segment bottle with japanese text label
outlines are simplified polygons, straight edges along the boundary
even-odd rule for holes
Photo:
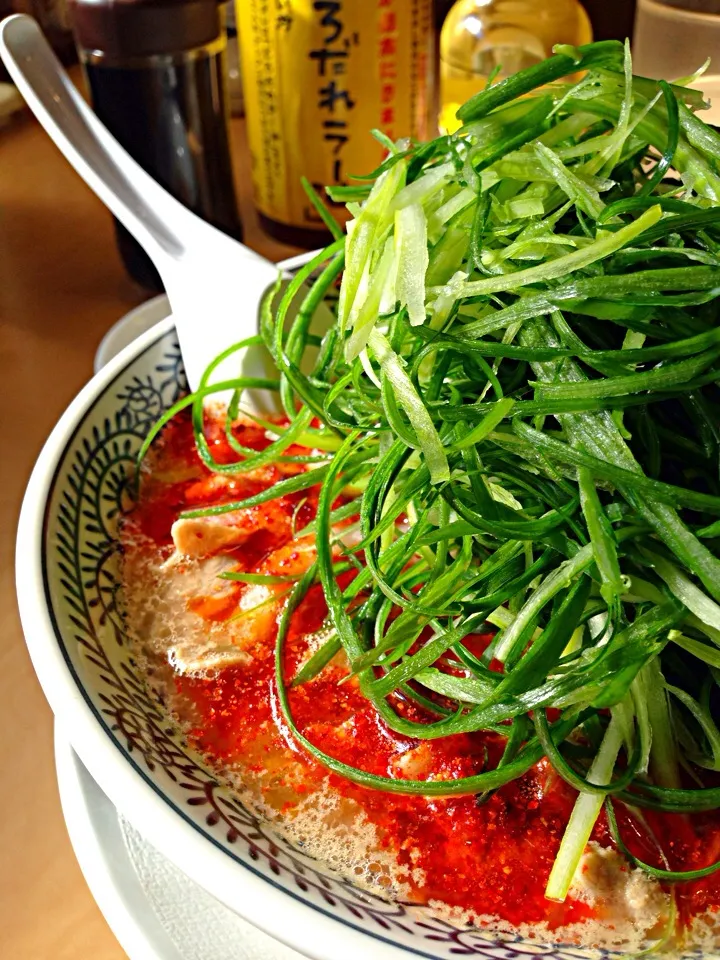
[[[349,183],[353,174],[365,175],[378,166],[387,151],[369,132],[377,128],[392,138],[426,139],[437,134],[436,62],[433,0],[235,0],[240,37],[244,91],[255,200],[263,227],[276,238],[303,246],[319,246],[326,229],[300,184],[303,176],[317,187]],[[334,214],[343,219],[344,206],[332,205]]]
[[[568,44],[576,46],[590,42],[592,30],[588,16],[578,0],[456,0],[443,24],[440,37],[440,71],[441,129],[450,132],[459,126],[454,114],[460,105],[483,88],[491,76],[499,79],[539,62],[551,54],[554,44]]]

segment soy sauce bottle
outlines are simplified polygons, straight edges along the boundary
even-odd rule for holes
[[[239,240],[242,235],[231,166],[224,60],[226,39],[218,0],[69,0],[69,10],[79,54],[89,88],[92,105],[100,119],[140,165],[181,202],[210,223]],[[160,276],[142,248],[121,224],[115,221],[117,244],[128,274],[149,290],[162,291]]]

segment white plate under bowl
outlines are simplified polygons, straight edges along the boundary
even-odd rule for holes
[[[55,761],[61,805],[71,843],[88,886],[104,917],[123,949],[132,960],[184,960],[149,904],[143,887],[130,859],[124,842],[120,819],[114,807],[92,778],[62,732],[62,728],[56,722],[55,733]]]
[[[547,957],[598,960],[608,953],[565,945],[542,944],[475,928],[459,928],[436,918],[429,909],[386,901],[362,891],[287,842],[244,807],[185,744],[147,688],[128,641],[120,608],[118,546],[114,535],[118,515],[129,506],[125,481],[149,427],[185,390],[184,371],[170,317],[141,335],[100,371],[71,404],[46,443],[33,472],[23,505],[16,558],[19,607],[28,648],[48,701],[87,770],[120,813],[166,858],[228,908],[294,949],[318,960],[396,960],[410,956],[451,960],[460,955],[509,960],[537,953]]]
[[[55,725],[55,760],[61,804],[71,842],[87,884],[110,927],[130,960],[301,960],[300,955],[267,936],[214,899],[149,845],[128,822],[122,818],[92,778],[69,743],[64,731]]]

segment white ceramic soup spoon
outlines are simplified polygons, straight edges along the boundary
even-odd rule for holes
[[[168,193],[131,158],[88,107],[62,67],[34,19],[17,14],[0,22],[0,56],[31,110],[68,161],[146,251],[157,268],[169,297],[190,388],[195,390],[206,365],[226,347],[257,332],[259,308],[263,295],[279,274],[276,266],[199,218]],[[241,373],[257,376],[267,375],[268,355],[256,349],[231,358],[212,375],[214,383]],[[267,406],[255,391],[254,406]]]

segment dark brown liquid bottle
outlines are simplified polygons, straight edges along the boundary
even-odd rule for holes
[[[239,240],[242,235],[231,166],[224,64],[225,37],[217,0],[70,0],[69,7],[78,48],[95,112],[108,129],[142,167],[179,200],[210,223]],[[151,290],[162,290],[162,283],[151,261],[133,237],[116,221],[117,244],[127,271],[140,284]]]

